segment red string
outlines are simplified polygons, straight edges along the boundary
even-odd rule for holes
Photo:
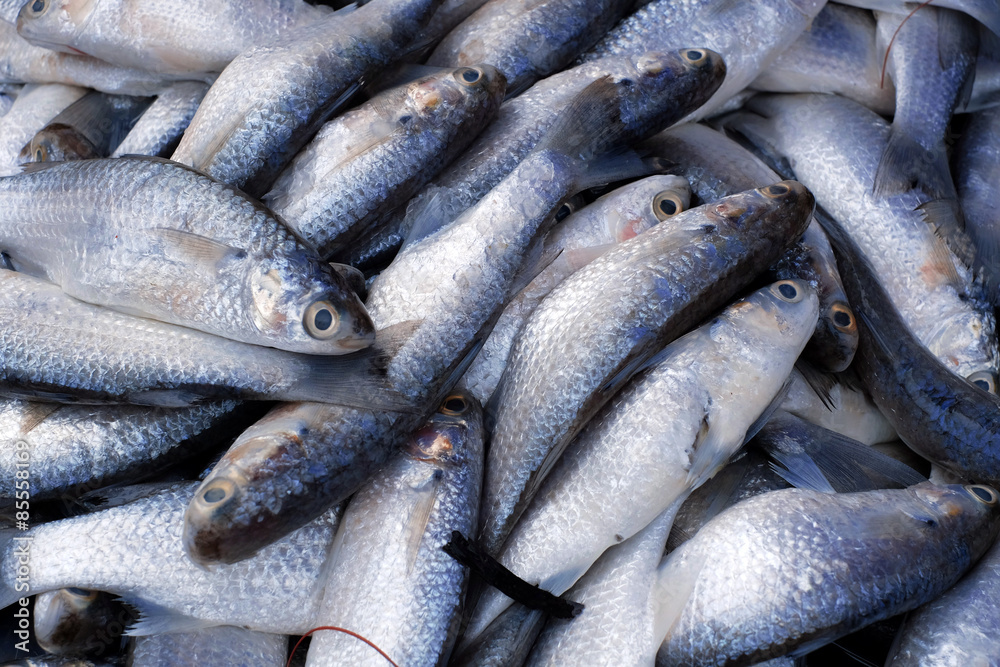
[[[364,642],[374,649],[394,667],[399,667],[388,655],[372,642],[364,637],[350,630],[334,626],[322,626],[314,628],[303,634],[293,648],[285,667],[290,667],[293,658],[295,653],[304,639],[313,633],[319,630],[332,630],[341,632],[347,634]]]
[[[884,81],[889,53],[898,33],[902,27],[917,11],[930,4],[934,0],[926,0],[912,10],[897,27],[887,47],[881,72],[880,85],[880,89],[884,88]]]

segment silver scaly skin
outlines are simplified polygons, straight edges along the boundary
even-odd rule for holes
[[[210,570],[194,564],[184,552],[181,542],[184,509],[195,491],[196,483],[181,483],[159,493],[124,505],[73,518],[39,525],[12,537],[30,539],[30,583],[27,591],[17,587],[18,550],[27,542],[7,541],[0,551],[0,601],[5,607],[23,596],[66,587],[102,590],[116,595],[146,614],[129,634],[140,635],[218,625],[236,625],[263,632],[298,635],[312,628],[319,599],[320,582],[341,512],[335,509],[263,551],[255,558],[237,565],[219,565]]]
[[[994,665],[1000,663],[1000,621],[994,613],[1000,601],[1000,544],[994,544],[970,572],[965,575],[957,584],[937,599],[929,602],[908,615],[900,631],[900,640],[886,662],[886,667],[965,667],[973,665]]]
[[[219,72],[241,52],[267,41],[295,26],[316,22],[328,14],[326,10],[314,7],[303,0],[195,0],[32,0],[24,3],[17,17],[18,34],[33,44],[57,51],[91,56],[116,65],[192,78],[211,72]]]
[[[666,510],[634,536],[608,549],[565,596],[584,605],[584,610],[578,618],[567,620],[549,619],[525,663],[526,667],[570,665],[588,665],[609,667],[646,666],[654,662],[657,646],[653,636],[652,608],[650,604],[651,581],[659,564],[678,502]]]
[[[208,88],[207,84],[195,81],[182,81],[167,87],[146,111],[110,157],[118,157],[129,155],[144,155],[166,157],[173,151],[201,102]]]
[[[244,51],[227,66],[207,93],[172,158],[258,197],[268,191],[275,178],[336,108],[342,95],[349,93],[356,81],[373,77],[401,54],[441,0],[374,0],[351,12],[335,14],[287,31],[273,41]]]
[[[722,314],[667,346],[657,358],[657,363],[630,381],[590,422],[555,465],[496,555],[502,564],[523,579],[559,596],[575,583],[608,548],[632,536],[716,473],[742,445],[750,428],[779,393],[816,324],[819,299],[806,282],[788,280],[774,283],[729,306]],[[484,594],[470,620],[466,635],[473,637],[483,630],[511,601],[492,588]]]
[[[787,654],[798,656],[872,622],[908,611],[940,595],[976,562],[994,540],[1000,527],[997,492],[986,486],[939,486],[926,482],[904,489],[835,494],[795,489],[778,490],[743,501],[720,514],[662,562],[654,585],[655,631],[663,640],[657,664],[746,665]]]
[[[487,550],[495,554],[545,477],[570,441],[625,382],[632,363],[649,356],[694,326],[733,297],[771,263],[803,232],[813,208],[813,197],[800,183],[786,181],[743,193],[677,215],[669,225],[659,225],[609,251],[563,281],[532,314],[515,343],[495,398],[496,418],[487,464],[480,541]]]
[[[6,324],[0,332],[0,392],[8,396],[83,403],[130,403],[184,408],[211,398],[246,398],[280,400],[345,400],[366,405],[379,397],[358,391],[362,387],[353,381],[350,393],[344,391],[343,368],[337,358],[308,356],[233,341],[194,330],[121,313],[81,302],[65,294],[59,287],[21,273],[0,269],[0,317]]]
[[[87,56],[57,52],[30,44],[17,34],[15,26],[0,20],[0,82],[49,83],[60,83],[91,88],[112,94],[151,95],[156,94],[177,80],[185,77],[160,74],[115,65]],[[208,82],[215,76],[197,77]]]
[[[830,95],[790,95],[786,96],[759,96],[749,106],[767,121],[748,114],[738,117],[739,130],[765,142],[777,153],[787,158],[797,177],[816,194],[817,203],[838,221],[862,249],[910,330],[951,370],[963,378],[980,371],[995,373],[998,365],[994,317],[986,302],[980,285],[973,283],[970,274],[923,218],[920,208],[931,198],[917,190],[883,198],[873,196],[872,186],[879,159],[889,136],[889,125],[882,118],[853,101]]]
[[[287,660],[289,638],[285,635],[260,632],[230,626],[209,627],[193,632],[173,633],[136,637],[130,651],[128,664],[132,667],[161,667],[165,665],[196,665],[204,667],[283,667]]]
[[[327,257],[401,204],[405,203],[445,165],[462,152],[496,114],[505,93],[505,78],[493,67],[486,64],[443,71],[382,93],[362,105],[329,122],[282,173],[262,200],[308,243]]]
[[[809,92],[839,94],[852,99],[881,114],[891,115],[895,107],[895,89],[889,76],[882,80],[882,64],[885,51],[876,49],[876,23],[870,12],[836,3],[827,3],[814,19],[807,30],[750,84],[751,89],[769,92]]]
[[[411,435],[402,452],[352,498],[341,522],[316,624],[344,627],[360,634],[386,652],[397,664],[433,666],[446,663],[457,634],[466,575],[466,567],[441,550],[451,539],[454,530],[467,537],[475,534],[482,477],[484,431],[481,408],[471,395],[460,392],[449,395],[426,424]],[[342,633],[326,632],[313,635],[306,665],[382,665],[386,661],[370,647]]]
[[[976,248],[976,263],[984,268],[986,281],[996,304],[1000,299],[1000,218],[994,204],[996,183],[1000,180],[1000,106],[977,111],[972,115],[955,151],[954,177],[964,217],[967,232]]]
[[[20,173],[18,157],[22,147],[55,116],[68,106],[85,95],[87,91],[79,87],[55,83],[51,84],[29,85],[22,90],[6,114],[0,118],[0,177]]]
[[[772,268],[776,277],[806,280],[816,289],[820,300],[820,320],[805,353],[808,359],[826,371],[837,372],[847,369],[856,352],[858,341],[857,323],[846,297],[830,243],[819,224],[813,219],[799,242]],[[642,145],[654,154],[665,156],[691,181],[692,187],[703,202],[708,202],[733,193],[775,182],[780,177],[757,157],[728,137],[703,125],[686,123],[657,134]]]
[[[18,468],[18,452],[26,452],[30,460],[29,494],[32,499],[42,500],[67,494],[72,498],[84,492],[131,479],[137,475],[160,468],[171,454],[184,452],[181,445],[225,420],[239,406],[237,401],[222,401],[181,409],[152,409],[142,406],[108,406],[97,409],[91,406],[71,406],[9,399],[0,402],[0,479],[14,479]],[[0,504],[12,503],[16,492],[12,486],[0,491]]]
[[[727,0],[656,0],[644,6],[621,22],[584,56],[584,60],[590,61],[609,56],[637,54],[653,49],[666,50],[694,44],[709,48],[721,54],[727,65],[726,80],[709,101],[687,116],[686,120],[693,121],[710,115],[730,98],[745,88],[781,53],[796,40],[826,3],[826,0],[767,0],[755,2],[735,2]]]
[[[181,165],[160,158],[135,157],[69,162],[0,180],[0,246],[18,270],[43,277],[80,300],[250,343],[310,354],[345,354],[369,346],[375,337],[371,322],[355,292],[270,211],[241,192]]]
[[[513,95],[517,95],[536,81],[562,69],[604,35],[633,6],[633,0],[563,0],[544,2],[533,0],[493,0],[482,7],[451,31],[438,45],[427,61],[429,65],[443,67],[470,66],[480,62],[491,63],[505,75]]]
[[[956,11],[965,13],[975,18],[1000,37],[1000,8],[994,0],[935,0],[932,7],[946,7]],[[842,4],[878,11],[890,12],[905,15],[915,7],[907,0],[843,0]]]
[[[411,201],[407,208],[404,228],[408,229],[424,214],[424,207],[432,206],[442,226],[453,220],[463,211],[477,202],[509,173],[531,151],[577,94],[600,77],[609,75],[616,81],[634,81],[622,99],[622,120],[628,130],[628,141],[638,140],[675,122],[709,98],[722,82],[727,68],[717,53],[700,51],[698,56],[692,57],[696,49],[685,49],[680,51],[664,53],[654,52],[584,64],[546,78],[521,95],[503,103],[496,118],[465,152]]]
[[[524,323],[541,301],[566,277],[614,245],[634,237],[654,225],[686,209],[690,201],[690,189],[685,179],[677,176],[662,175],[649,177],[614,190],[562,221],[544,238],[542,255],[557,257],[508,303],[482,348],[459,383],[485,404],[498,384],[514,341]]]
[[[397,339],[382,361],[387,384],[414,408],[411,414],[307,404],[278,407],[241,435],[205,481],[189,511],[185,540],[192,557],[201,562],[231,562],[243,558],[355,492],[382,464],[396,442],[419,426],[424,415],[434,408],[451,377],[499,315],[530,245],[563,200],[581,188],[580,179],[585,178],[587,153],[605,150],[620,137],[621,125],[615,121],[621,89],[607,78],[591,85],[542,144],[479,204],[452,224],[408,246],[373,282],[367,303],[382,340]],[[215,490],[215,502],[204,499]]]

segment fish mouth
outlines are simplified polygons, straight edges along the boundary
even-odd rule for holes
[[[347,350],[356,351],[366,349],[372,345],[375,339],[374,334],[366,336],[351,336],[338,340],[338,346]]]

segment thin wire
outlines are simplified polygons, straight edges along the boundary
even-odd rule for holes
[[[341,632],[347,634],[364,642],[374,649],[394,667],[399,667],[388,655],[372,642],[366,638],[350,630],[334,626],[322,626],[314,628],[303,634],[293,648],[286,664],[286,667],[290,667],[292,659],[297,650],[304,639],[313,633],[319,630],[332,630]]]

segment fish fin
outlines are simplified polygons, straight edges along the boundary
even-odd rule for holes
[[[943,268],[949,282],[962,294],[965,290],[964,283],[957,272],[952,255],[957,258],[967,267],[974,267],[976,260],[976,249],[971,239],[964,230],[964,224],[957,199],[936,199],[924,203],[917,207],[925,223],[929,225],[937,238],[933,251],[933,255],[937,264]]]
[[[781,448],[774,447],[774,442],[769,439],[760,439],[755,443],[771,457],[770,467],[778,475],[795,488],[812,490],[818,492],[832,494],[837,492],[815,461],[801,448],[790,447],[786,446]]]
[[[572,273],[585,266],[594,260],[600,257],[617,245],[613,243],[580,248],[576,248],[564,251],[560,256],[560,261],[568,267]]]
[[[707,561],[708,555],[693,555],[682,560],[676,557],[680,553],[675,551],[659,567],[650,597],[654,620],[654,644],[658,646],[669,636],[694,592],[699,576]],[[682,567],[690,562],[690,566]]]
[[[792,383],[790,375],[763,411],[751,425],[747,430],[743,442],[744,445],[756,435],[761,430],[784,401],[788,394]]]
[[[146,230],[145,232],[157,240],[164,249],[168,258],[175,258],[185,261],[193,258],[202,266],[206,267],[215,272],[220,265],[228,261],[244,259],[247,255],[246,251],[198,234],[170,228],[158,227]]]
[[[828,410],[833,411],[838,407],[832,395],[832,389],[837,383],[837,377],[833,374],[822,371],[810,362],[800,358],[795,363],[795,368],[809,387]]]
[[[563,249],[547,250],[543,241],[537,239],[529,249],[510,285],[508,292],[508,301],[525,289],[535,278],[556,261],[564,254]]]
[[[936,182],[934,165],[937,161],[933,153],[927,150],[905,132],[893,125],[890,130],[889,138],[878,163],[872,189],[874,196],[881,198],[906,192],[918,186]]]
[[[553,151],[587,160],[613,147],[620,137],[624,129],[620,114],[619,103],[621,96],[620,87],[609,74],[594,81],[577,94],[548,130],[535,147],[534,152]],[[595,133],[594,128],[599,128]]]
[[[191,407],[205,401],[207,397],[203,394],[196,391],[179,389],[155,389],[143,391],[132,392],[127,395],[127,402],[135,404],[164,408],[184,408]]]
[[[505,93],[504,102],[519,96],[534,85],[535,81],[532,77],[528,77],[518,82],[514,86],[506,88]]]
[[[20,165],[21,173],[27,174],[41,172],[65,163],[61,162],[52,161],[54,162],[30,162]]]
[[[637,152],[629,148],[617,148],[597,156],[588,162],[585,170],[574,185],[576,190],[583,190],[615,182],[643,177],[658,172],[657,164],[640,158]]]
[[[406,557],[407,575],[411,574],[416,563],[427,526],[436,503],[444,472],[439,469],[434,469],[428,476],[416,485],[411,484],[411,491],[415,496],[408,521],[403,524],[405,535],[403,542],[406,546]]]
[[[21,436],[26,435],[40,424],[49,416],[65,406],[55,403],[32,402],[23,415],[19,427]]]
[[[691,447],[690,463],[685,482],[686,488],[695,488],[701,485],[718,471],[743,443],[745,433],[726,414],[715,411],[710,404],[704,415],[701,427],[697,436]]]
[[[139,619],[127,627],[124,634],[131,636],[145,636],[157,634],[180,632],[189,632],[220,625],[220,623],[192,617],[142,598],[128,596],[117,598],[122,602],[136,609],[139,613]]]
[[[169,490],[180,489],[191,486],[191,482],[186,481],[182,482],[172,481],[168,482],[152,482],[137,484],[126,482],[115,483],[82,495],[76,499],[77,505],[88,513],[125,505],[141,499],[153,497]]]
[[[405,217],[406,222],[409,226],[409,231],[407,232],[400,248],[400,253],[411,245],[445,227],[453,218],[446,213],[444,202],[444,195],[436,191],[437,186],[429,186],[425,192],[431,193],[407,206]]]
[[[394,390],[385,375],[384,358],[380,350],[370,348],[360,352],[340,357],[301,355],[305,364],[305,375],[291,386],[288,393],[291,400],[317,401],[365,410],[383,410],[393,412],[411,413],[420,410],[411,401]]]

